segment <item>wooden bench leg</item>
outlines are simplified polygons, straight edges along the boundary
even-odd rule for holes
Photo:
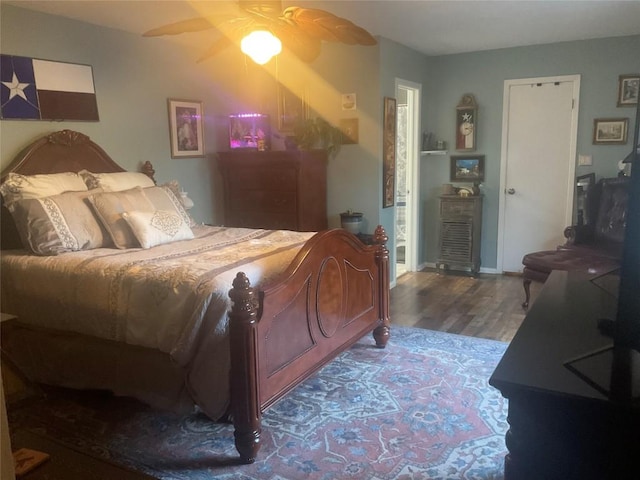
[[[523,309],[527,309],[529,305],[530,297],[530,289],[531,279],[525,278],[523,280],[523,286],[525,293],[525,300],[522,304]]]

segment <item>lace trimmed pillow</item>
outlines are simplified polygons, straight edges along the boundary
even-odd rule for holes
[[[144,193],[151,202],[156,210],[161,210],[174,211],[181,216],[187,225],[194,226],[195,222],[187,212],[182,203],[179,197],[174,194],[172,188],[166,185],[143,188]]]
[[[196,226],[198,224],[194,218],[191,215],[188,210],[194,206],[193,201],[188,197],[186,191],[185,193],[177,180],[172,180],[159,186],[170,190],[179,201],[186,213],[189,218],[189,226],[192,227]]]
[[[62,194],[41,198],[16,200],[7,207],[11,213],[24,247],[37,255],[56,255],[61,253],[113,246],[110,237],[95,217],[86,199],[92,193],[88,192],[68,192]]]
[[[24,175],[11,172],[6,176],[5,180],[0,187],[0,191],[7,207],[16,201],[26,199],[43,198],[61,194],[65,192],[77,192],[82,191],[86,192],[88,189],[83,179],[79,174],[72,172],[68,172],[52,174],[46,174]]]
[[[124,212],[122,216],[131,228],[136,238],[142,247],[146,249],[159,245],[173,242],[181,240],[193,239],[194,235],[188,224],[184,220],[181,216],[173,211],[157,210],[153,212],[141,211],[136,211]]]

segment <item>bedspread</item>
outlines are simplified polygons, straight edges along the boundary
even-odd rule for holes
[[[245,271],[253,286],[259,286],[283,272],[300,248],[314,233],[200,226],[194,228],[195,238],[146,249],[117,250],[104,248],[45,257],[29,255],[22,251],[2,251],[1,277],[2,281],[2,311],[17,314],[23,323],[60,330],[70,331],[162,351],[170,355],[172,361],[184,369],[186,384],[196,403],[212,418],[219,418],[224,412],[228,399],[229,349],[227,331],[228,292],[237,271]]]

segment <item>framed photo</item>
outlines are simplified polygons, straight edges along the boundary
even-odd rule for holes
[[[168,99],[169,122],[171,146],[171,158],[204,157],[203,123],[203,107],[202,102],[197,101]]]
[[[358,118],[352,118],[348,119],[341,119],[339,122],[339,127],[342,133],[342,144],[357,144],[359,141],[359,122]]]
[[[278,129],[281,133],[292,134],[295,126],[297,122],[308,119],[308,106],[304,89],[301,88],[299,92],[294,92],[282,84],[278,84]]]
[[[604,118],[602,119],[594,119],[593,138],[593,144],[612,145],[627,143],[628,118]]]
[[[476,149],[477,123],[477,105],[473,94],[465,94],[456,108],[456,151],[472,151]]]
[[[640,94],[640,74],[628,74],[624,75],[620,75],[619,77],[617,106],[622,107],[627,106],[632,107],[637,105]]]
[[[396,128],[397,107],[396,98],[384,97],[383,130],[383,208],[394,206],[395,192],[395,178],[396,156]]]
[[[356,110],[357,108],[356,94],[354,93],[349,93],[347,94],[342,94],[341,97],[341,102],[342,110]]]
[[[485,155],[462,155],[458,156],[450,156],[450,181],[455,182],[480,182],[484,180],[485,172]]]
[[[580,175],[576,177],[576,186],[581,188],[585,191],[591,186],[596,183],[595,173],[589,173],[587,174]]]

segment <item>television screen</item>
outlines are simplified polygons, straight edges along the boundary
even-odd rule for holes
[[[270,118],[268,114],[248,113],[244,114],[234,114],[229,116],[229,143],[230,149],[255,149],[261,151],[270,150],[271,137]]]

